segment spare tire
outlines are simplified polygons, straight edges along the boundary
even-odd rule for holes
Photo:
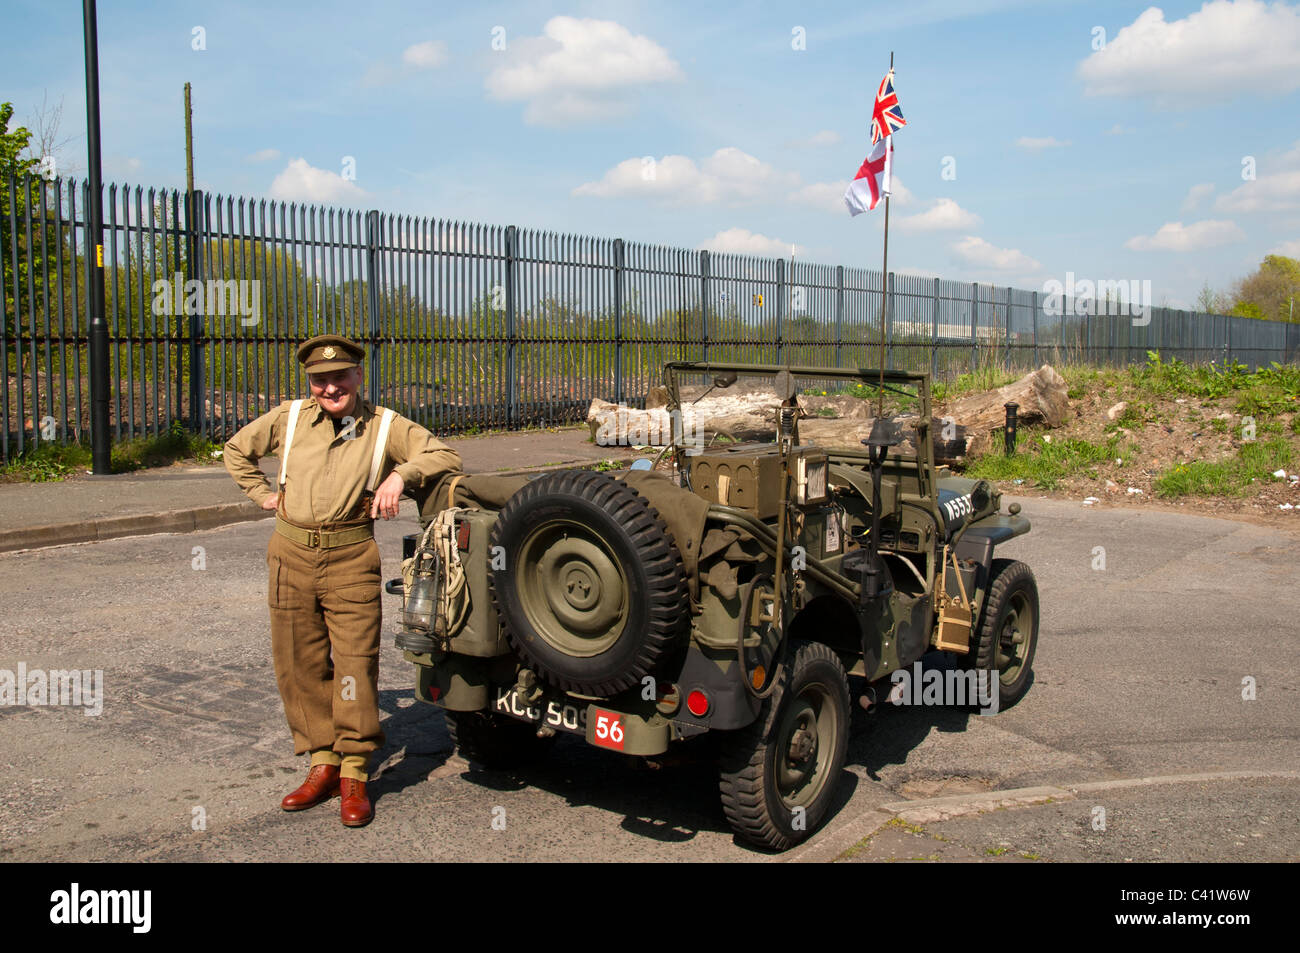
[[[604,474],[591,471],[560,471],[539,476],[514,493],[500,512],[492,530],[492,581],[493,599],[511,645],[541,678],[561,689],[591,696],[610,696],[634,686],[679,644],[689,622],[687,587],[681,557],[659,515],[632,488]]]

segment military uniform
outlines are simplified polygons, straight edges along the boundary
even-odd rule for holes
[[[379,552],[373,536],[372,504],[376,488],[393,472],[403,479],[406,491],[419,491],[460,467],[460,457],[421,426],[389,410],[371,405],[356,392],[347,416],[333,418],[316,398],[286,402],[241,429],[224,447],[224,464],[246,495],[260,506],[273,495],[256,460],[269,454],[281,457],[275,525],[267,555],[272,654],[278,685],[297,754],[312,753],[309,782],[282,802],[287,811],[327,800],[340,778],[360,782],[363,796],[369,754],[384,743],[378,715],[377,684],[381,621]],[[312,375],[357,367],[365,352],[355,343],[331,334],[305,342],[299,349],[299,359]]]

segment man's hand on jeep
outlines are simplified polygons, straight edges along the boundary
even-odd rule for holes
[[[398,474],[394,472],[377,488],[371,510],[371,518],[381,517],[387,520],[397,517],[400,498],[405,486],[404,479]]]
[[[276,510],[278,506],[279,494],[277,493],[273,493],[262,502],[261,508],[265,510]]]

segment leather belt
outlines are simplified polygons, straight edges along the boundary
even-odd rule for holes
[[[276,516],[275,531],[293,542],[312,548],[327,550],[373,538],[373,523],[340,530],[316,530],[295,526]]]

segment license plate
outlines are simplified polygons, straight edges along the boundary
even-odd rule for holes
[[[521,720],[547,725],[557,730],[586,736],[586,706],[544,699],[533,705],[525,704],[514,688],[496,687],[493,711]]]

